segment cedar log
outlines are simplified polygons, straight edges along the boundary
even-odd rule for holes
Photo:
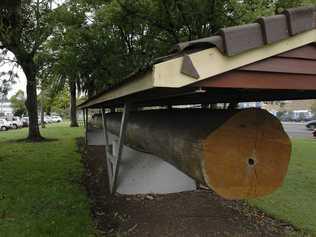
[[[131,112],[127,126],[125,144],[135,149],[155,155],[168,162],[199,182],[208,186],[221,196],[228,199],[246,199],[259,197],[269,194],[281,186],[287,173],[291,152],[291,142],[278,119],[265,110],[259,109],[229,110],[196,110],[166,110]],[[107,127],[112,134],[119,135],[121,113],[111,113],[106,116]]]

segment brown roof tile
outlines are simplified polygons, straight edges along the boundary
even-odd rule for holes
[[[251,23],[253,24],[249,24],[238,26],[225,28],[221,30],[220,35],[223,37],[225,49],[226,54],[230,56],[238,54],[247,50],[260,47],[264,45],[263,35],[260,24],[258,23]]]
[[[259,22],[262,28],[265,45],[266,44],[274,43],[289,37],[289,32],[288,28],[287,17],[286,16],[282,14],[283,15],[279,15],[268,17],[263,17],[258,19],[258,24]]]
[[[308,31],[316,28],[316,6],[309,6],[307,7],[302,7],[289,9],[285,10],[283,14],[272,16],[259,18],[256,23],[249,24],[225,28],[221,30],[219,35],[197,40],[185,42],[178,44],[172,52],[182,52],[198,50],[207,48],[216,47],[222,52],[230,56],[236,55],[251,49],[260,47],[266,44],[271,44],[290,37],[294,35]]]
[[[298,8],[294,8],[285,10],[284,13],[287,16],[289,31],[291,35],[299,34],[300,33],[311,30],[315,27],[314,20],[314,15],[315,7],[302,7]]]
[[[220,36],[214,35],[216,36],[206,37],[208,38],[203,38],[196,40],[184,42],[178,44],[170,51],[172,52],[176,52],[189,51],[192,49],[203,49],[213,47],[217,47],[223,54],[224,52],[224,46],[222,37]]]

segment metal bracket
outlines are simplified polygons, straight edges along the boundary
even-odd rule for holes
[[[85,137],[85,144],[89,145],[88,144],[88,108],[84,108],[86,109],[83,109],[83,117],[84,121]]]
[[[117,186],[117,181],[120,165],[123,149],[124,142],[125,140],[127,123],[130,110],[131,106],[130,104],[126,104],[125,103],[121,121],[120,132],[118,141],[115,141],[111,144],[110,145],[108,134],[108,130],[105,117],[105,110],[103,107],[102,110],[103,128],[104,132],[105,144],[106,155],[107,167],[109,182],[109,186],[110,192],[111,194],[115,193]]]

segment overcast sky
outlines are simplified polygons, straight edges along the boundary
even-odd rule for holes
[[[8,98],[9,98],[13,95],[19,90],[23,90],[25,93],[26,89],[26,79],[24,74],[22,70],[19,70],[18,75],[19,73],[19,77],[16,81],[16,82],[15,86],[14,84],[11,91],[9,91]]]
[[[9,98],[13,95],[19,90],[23,90],[25,93],[26,89],[26,78],[24,72],[19,68],[15,70],[18,74],[18,78],[16,79],[16,83],[12,85],[12,90],[9,91],[8,98]],[[8,63],[1,66],[0,67],[0,72],[7,72],[12,69],[12,64]],[[7,55],[9,56],[5,58],[11,58],[11,59],[15,58],[11,55],[12,56]]]

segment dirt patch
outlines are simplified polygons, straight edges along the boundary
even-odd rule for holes
[[[221,198],[211,191],[200,190],[193,192],[187,192],[164,195],[139,195],[135,196],[125,195],[117,195],[111,196],[108,192],[108,183],[106,173],[106,165],[103,146],[90,146],[84,151],[82,151],[84,164],[86,168],[86,172],[84,180],[89,194],[91,204],[92,214],[98,231],[101,235],[114,236],[133,236],[137,237],[150,236],[154,237],[166,236],[197,237],[220,236],[285,236],[296,233],[294,228],[287,224],[269,217],[262,212],[248,206],[245,202],[237,201],[228,201]]]

